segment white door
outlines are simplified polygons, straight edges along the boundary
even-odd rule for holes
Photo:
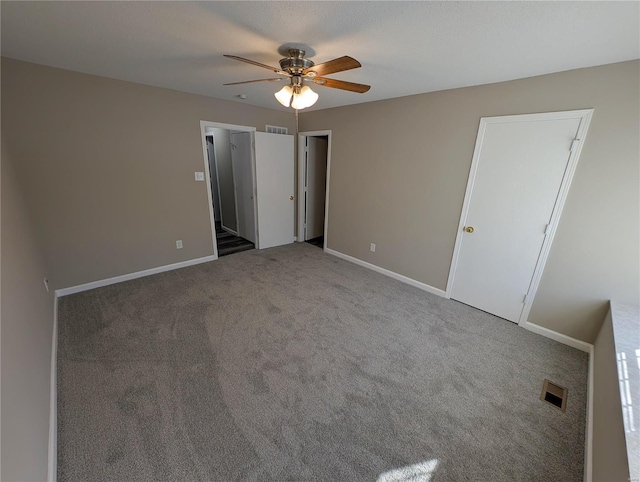
[[[290,135],[270,134],[259,132],[255,132],[255,152],[256,174],[258,230],[258,249],[262,249],[292,243],[294,238],[294,138]]]
[[[251,134],[248,132],[231,133],[231,153],[236,194],[236,205],[238,224],[238,236],[245,238],[255,244],[256,240],[255,231],[254,188],[253,175],[252,176]]]
[[[568,166],[571,153],[582,119],[579,115],[572,118],[556,118],[552,115],[510,116],[503,121],[493,117],[491,122],[481,124],[465,202],[466,216],[463,214],[457,260],[454,255],[451,298],[517,323],[530,288],[552,217],[557,218],[554,211]]]
[[[212,133],[214,144],[214,160],[216,177],[218,184],[218,190],[220,205],[220,210],[221,228],[237,236],[237,216],[235,194],[235,182],[233,174],[230,133],[227,129],[215,128]]]
[[[215,157],[213,140],[213,136],[206,136],[207,158],[209,169],[209,180],[212,197],[212,204],[215,222],[219,222],[221,218],[220,213],[220,205],[218,189],[218,184],[215,165]]]
[[[307,146],[305,164],[305,240],[310,240],[324,235],[324,226],[326,183],[327,157],[327,152],[328,142],[326,138],[306,136]]]

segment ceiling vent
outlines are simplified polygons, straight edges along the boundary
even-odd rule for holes
[[[568,393],[568,389],[554,383],[547,379],[545,379],[543,385],[541,396],[540,398],[544,401],[563,411],[566,411],[566,406]]]
[[[266,132],[268,133],[281,134],[288,134],[288,129],[285,127],[274,126],[270,125],[266,125]]]

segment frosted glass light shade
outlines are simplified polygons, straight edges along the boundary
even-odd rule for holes
[[[298,94],[294,93],[293,97],[293,101],[291,103],[291,107],[295,109],[303,109],[312,106],[317,100],[319,96],[307,86],[303,86]]]
[[[293,93],[293,88],[289,85],[285,85],[281,90],[274,94],[279,103],[286,107],[290,107],[291,100]]]

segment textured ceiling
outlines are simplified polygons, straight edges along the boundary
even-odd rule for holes
[[[1,47],[3,56],[67,69],[283,110],[273,96],[279,84],[265,82],[238,86],[221,86],[227,82],[272,77],[267,70],[225,58],[221,54],[235,54],[277,67],[283,45],[307,45],[310,56],[317,64],[347,54],[361,61],[362,68],[330,76],[334,78],[373,85],[367,94],[356,94],[323,87],[313,87],[321,95],[313,110],[465,86],[476,85],[640,58],[640,3],[634,2],[242,2],[1,2]],[[238,94],[246,94],[247,100],[237,99]]]

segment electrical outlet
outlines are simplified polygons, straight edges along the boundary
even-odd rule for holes
[[[371,243],[370,246],[370,250],[371,252],[375,252],[376,250],[376,245],[375,243]]]
[[[195,181],[204,181],[205,179],[204,172],[195,172]]]
[[[177,240],[176,243],[176,249],[181,249],[183,248],[183,244],[182,240]]]
[[[50,290],[49,286],[49,282],[47,278],[44,278],[44,285],[46,289],[47,292],[51,291]]]

